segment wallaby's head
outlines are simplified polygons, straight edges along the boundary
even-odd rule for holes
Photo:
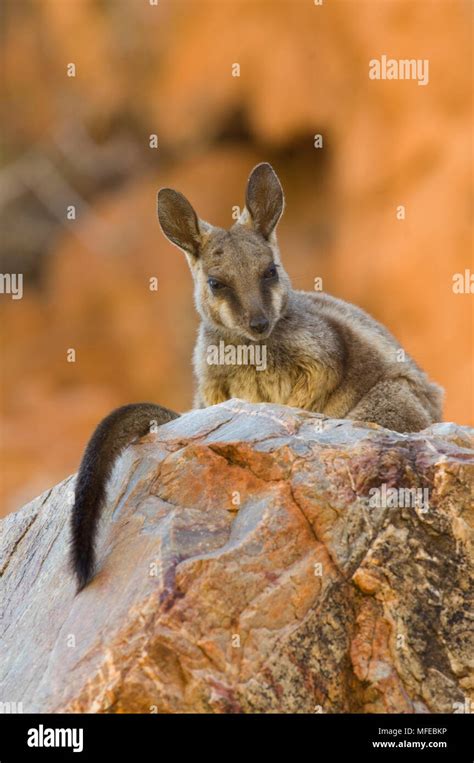
[[[289,279],[281,264],[275,230],[283,211],[284,199],[282,188],[277,176],[269,163],[261,163],[254,168],[248,179],[245,208],[236,223],[228,230],[214,226],[200,219],[187,199],[179,192],[165,187],[158,192],[158,217],[164,235],[185,253],[194,279],[196,307],[204,321],[221,330],[255,341],[267,338],[285,311],[290,287]]]

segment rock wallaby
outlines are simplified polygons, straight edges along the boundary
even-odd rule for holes
[[[433,384],[384,327],[358,307],[326,294],[294,290],[282,265],[275,230],[284,209],[284,196],[278,177],[268,162],[255,166],[248,180],[244,211],[229,231],[200,220],[185,196],[167,187],[158,192],[158,216],[164,235],[185,253],[194,280],[195,302],[201,321],[193,359],[197,384],[195,407],[210,406],[234,397],[257,403],[272,402],[301,408],[331,417],[373,422],[401,433],[420,430],[441,418],[442,390]],[[101,422],[87,446],[78,475],[72,519],[71,559],[80,591],[94,575],[94,541],[100,509],[105,499],[105,486],[115,460],[126,446],[149,431],[151,422],[166,423],[179,415],[156,404],[140,403],[120,407]],[[225,362],[212,362],[210,350],[223,349]],[[264,350],[265,364],[252,362],[256,350]]]

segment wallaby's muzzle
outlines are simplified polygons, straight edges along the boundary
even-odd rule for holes
[[[268,319],[264,316],[257,316],[250,319],[249,328],[254,332],[260,335],[266,333],[270,325]]]

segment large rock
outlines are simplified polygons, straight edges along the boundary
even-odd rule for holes
[[[321,416],[274,405],[250,405],[237,400],[187,414],[127,450],[114,471],[98,544],[99,570],[93,582],[77,596],[68,564],[68,521],[74,481],[73,476],[3,521],[0,552],[4,608],[0,678],[0,702],[22,704],[24,712],[415,712],[462,712],[473,697],[472,630],[469,615],[469,544],[472,519],[473,431],[453,424],[437,424],[421,433],[406,435],[348,421],[324,420]]]

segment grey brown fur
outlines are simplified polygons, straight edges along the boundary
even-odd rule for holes
[[[191,205],[183,195],[171,189],[161,189],[158,195],[158,217],[165,236],[185,253],[194,279],[195,303],[202,321],[193,357],[197,383],[195,406],[208,406],[236,397],[252,402],[273,402],[302,408],[334,418],[347,418],[374,423],[399,432],[417,431],[441,419],[442,392],[404,351],[387,329],[358,307],[323,293],[294,291],[282,265],[275,230],[284,208],[284,195],[279,181],[270,164],[262,163],[255,167],[248,180],[245,208],[238,221],[227,231],[199,219]],[[105,496],[105,486],[114,461],[125,446],[148,431],[151,421],[163,423],[179,415],[153,404],[135,404],[113,412],[99,426],[88,444],[79,472],[71,526],[72,538],[72,563],[81,589],[90,581],[94,570],[94,541],[97,521]],[[208,348],[219,346],[222,341],[225,347],[266,347],[266,366],[264,370],[253,364],[209,364]]]
[[[283,190],[270,164],[263,163],[254,168],[248,182],[245,208],[240,218],[228,231],[199,220],[188,201],[174,190],[161,189],[158,199],[158,215],[164,234],[185,252],[195,284],[195,303],[202,320],[193,358],[198,385],[195,404],[209,406],[235,396],[249,401],[278,403],[322,413],[330,417],[370,421],[400,432],[420,430],[441,417],[442,392],[401,348],[392,335],[381,325],[361,309],[324,293],[312,293],[293,290],[289,278],[282,265],[275,230],[284,208]],[[225,345],[266,344],[267,370],[257,370],[255,365],[208,365],[207,352],[209,345],[218,345],[221,340]],[[213,290],[207,282],[211,277],[224,286]],[[276,277],[271,277],[269,267],[276,266]]]

